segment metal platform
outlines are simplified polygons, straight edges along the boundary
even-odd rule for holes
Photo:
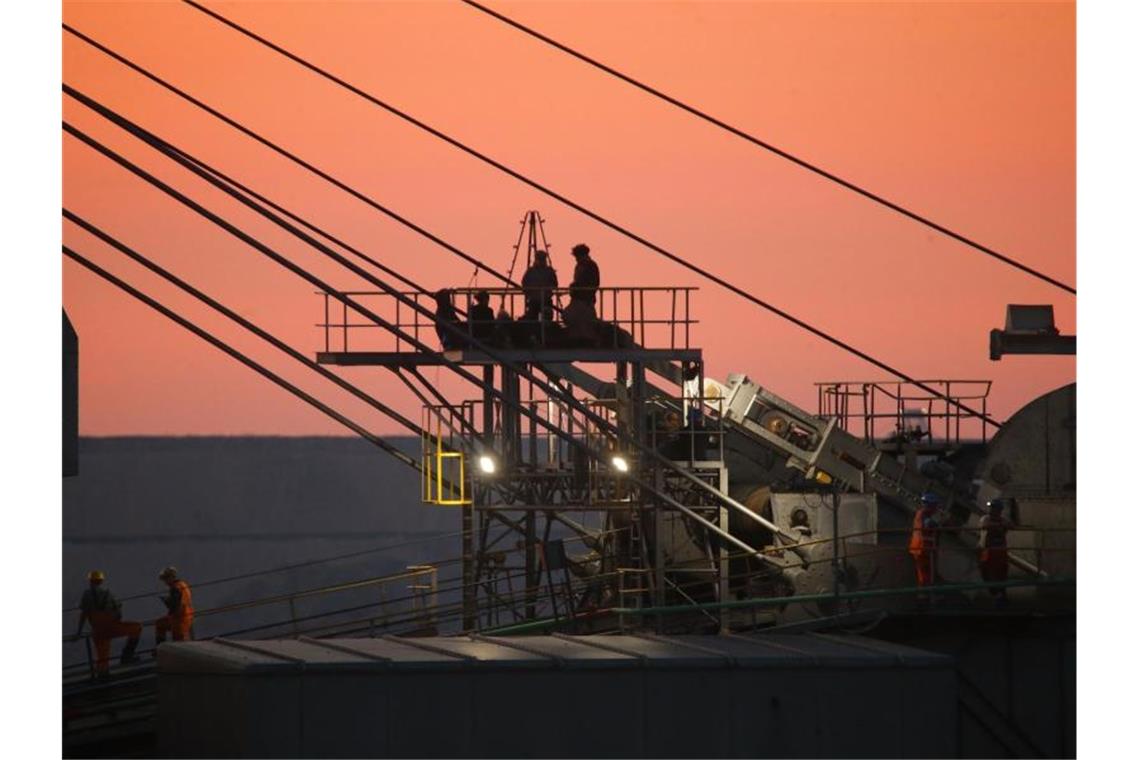
[[[701,349],[592,348],[559,348],[530,350],[508,349],[497,350],[495,359],[483,352],[471,350],[454,350],[436,353],[401,351],[330,351],[316,353],[319,364],[347,366],[414,367],[443,365],[447,362],[483,366],[510,362],[524,364],[551,364],[629,361],[642,363],[700,361],[702,356]]]

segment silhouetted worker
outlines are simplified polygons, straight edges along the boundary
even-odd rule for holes
[[[553,319],[553,290],[559,286],[556,271],[550,266],[547,252],[539,250],[535,252],[534,261],[524,274],[522,280],[525,302],[525,310],[528,315],[527,319],[540,319],[548,322]]]
[[[979,567],[984,582],[1003,582],[1007,580],[1009,563],[1007,539],[1007,533],[1013,523],[1003,515],[1007,500],[999,498],[986,502],[989,512],[980,519],[979,526]],[[991,588],[989,593],[997,598],[999,606],[1004,606],[1007,600],[1006,590],[1002,588]]]
[[[490,295],[486,290],[479,290],[474,297],[474,301],[468,313],[468,320],[472,335],[481,342],[488,342],[492,340],[495,330],[495,314],[489,305]]]
[[[456,331],[447,328],[448,324],[452,327],[459,328],[459,320],[452,302],[452,291],[448,289],[441,289],[435,293],[436,309],[435,313],[436,329],[442,349],[447,350],[458,348],[463,344],[460,334]]]
[[[190,640],[194,613],[190,587],[184,580],[179,579],[176,568],[168,566],[161,572],[159,578],[170,588],[166,597],[160,597],[167,609],[167,614],[155,621],[156,645],[165,641],[168,632],[174,641]]]
[[[922,507],[915,514],[908,550],[914,560],[917,586],[926,587],[934,584],[937,564],[937,542],[939,525],[935,519],[942,499],[936,494],[928,490],[921,495]]]
[[[578,244],[572,250],[576,262],[573,281],[570,287],[572,301],[585,301],[593,308],[596,302],[596,294],[600,284],[600,274],[597,264],[590,256],[590,248],[585,244]]]
[[[589,255],[590,249],[586,244],[578,244],[572,250],[576,262],[573,281],[570,287],[570,302],[562,314],[567,330],[567,338],[576,342],[595,343],[597,336],[595,303],[600,280],[600,274],[597,265]]]
[[[501,308],[496,316],[494,330],[495,340],[497,345],[508,348],[512,347],[514,342],[515,323],[507,309]]]
[[[142,630],[142,623],[121,620],[121,604],[104,584],[106,576],[101,570],[93,570],[88,573],[89,588],[83,592],[80,604],[80,616],[74,640],[79,639],[85,622],[90,621],[96,654],[95,672],[98,678],[108,678],[111,643],[114,638],[127,637],[120,659],[120,664],[128,664],[138,659],[135,653]]]

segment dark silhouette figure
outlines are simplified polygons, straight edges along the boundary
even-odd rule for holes
[[[522,279],[522,286],[524,291],[526,319],[549,321],[553,320],[553,290],[559,286],[556,272],[549,264],[548,254],[544,251],[536,251],[533,264],[526,271]]]
[[[1005,582],[1008,578],[1009,557],[1008,553],[1007,532],[1014,527],[1014,522],[1002,514],[1008,502],[1014,502],[1012,498],[1008,499],[996,498],[987,502],[988,512],[979,522],[978,561],[982,578],[986,582]],[[990,588],[990,594],[995,597],[999,606],[1004,606],[1008,602],[1005,588]]]
[[[159,578],[169,589],[167,595],[160,598],[167,610],[167,614],[155,621],[156,646],[166,640],[166,635],[170,633],[174,641],[186,641],[192,639],[192,626],[194,615],[191,590],[187,582],[180,579],[176,568],[168,566],[160,573]]]
[[[576,262],[573,281],[570,287],[571,293],[571,301],[581,301],[589,304],[592,309],[596,302],[596,296],[600,283],[600,273],[597,264],[590,256],[590,248],[584,244],[577,244],[571,252],[575,256]]]
[[[570,303],[563,312],[567,339],[577,344],[594,345],[598,339],[597,320],[595,306],[600,280],[599,268],[590,255],[590,248],[584,244],[578,244],[571,250],[576,260],[573,282],[570,287]]]
[[[114,596],[110,589],[104,586],[105,574],[97,569],[88,573],[89,587],[82,596],[80,607],[81,612],[76,633],[73,638],[78,640],[85,622],[90,622],[96,654],[95,670],[97,679],[109,677],[111,643],[114,638],[126,637],[127,641],[122,651],[120,663],[128,664],[137,660],[135,653],[142,630],[141,622],[121,620],[121,604]]]
[[[496,316],[494,326],[494,334],[496,345],[507,348],[513,347],[514,343],[514,334],[516,330],[516,324],[507,310],[501,308]]]
[[[493,339],[495,330],[495,314],[489,305],[490,295],[486,290],[480,290],[475,294],[473,303],[468,313],[468,321],[472,336],[481,342],[488,342]]]
[[[436,330],[442,349],[446,351],[461,347],[462,341],[459,333],[448,328],[448,326],[458,328],[460,323],[452,302],[452,291],[448,289],[441,289],[435,293],[436,307],[435,317],[436,323]]]

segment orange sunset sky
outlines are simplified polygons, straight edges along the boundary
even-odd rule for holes
[[[1006,303],[1052,303],[1062,332],[1075,333],[1076,299],[720,131],[457,2],[209,3],[210,7],[408,112],[917,378],[993,379],[990,410],[1001,420],[1038,395],[1075,379],[1074,357],[988,357],[988,331],[1002,325]],[[1073,3],[489,2],[493,7],[604,62],[1069,284],[1075,284],[1075,14]],[[813,411],[816,380],[885,378],[884,373],[751,305],[446,145],[179,2],[64,2],[64,21],[502,271],[508,268],[522,213],[533,207],[544,213],[554,264],[568,282],[574,243],[590,244],[606,285],[696,285],[694,343],[703,348],[709,376],[740,372]],[[81,434],[345,434],[346,430],[70,261],[63,262],[63,301],[81,339]],[[64,81],[429,287],[465,286],[472,267],[63,33]],[[78,142],[63,136],[63,204],[311,355],[321,346],[320,303],[311,287]],[[73,225],[64,223],[64,243],[221,335],[377,432],[398,432],[396,425],[207,311]],[[64,118],[346,290],[365,286],[65,96]],[[416,420],[420,403],[388,373],[348,368],[345,375]],[[444,390],[461,389],[440,372]]]

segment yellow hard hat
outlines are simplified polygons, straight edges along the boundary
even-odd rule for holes
[[[87,575],[88,581],[104,581],[106,577],[104,572],[100,570],[91,570]]]

